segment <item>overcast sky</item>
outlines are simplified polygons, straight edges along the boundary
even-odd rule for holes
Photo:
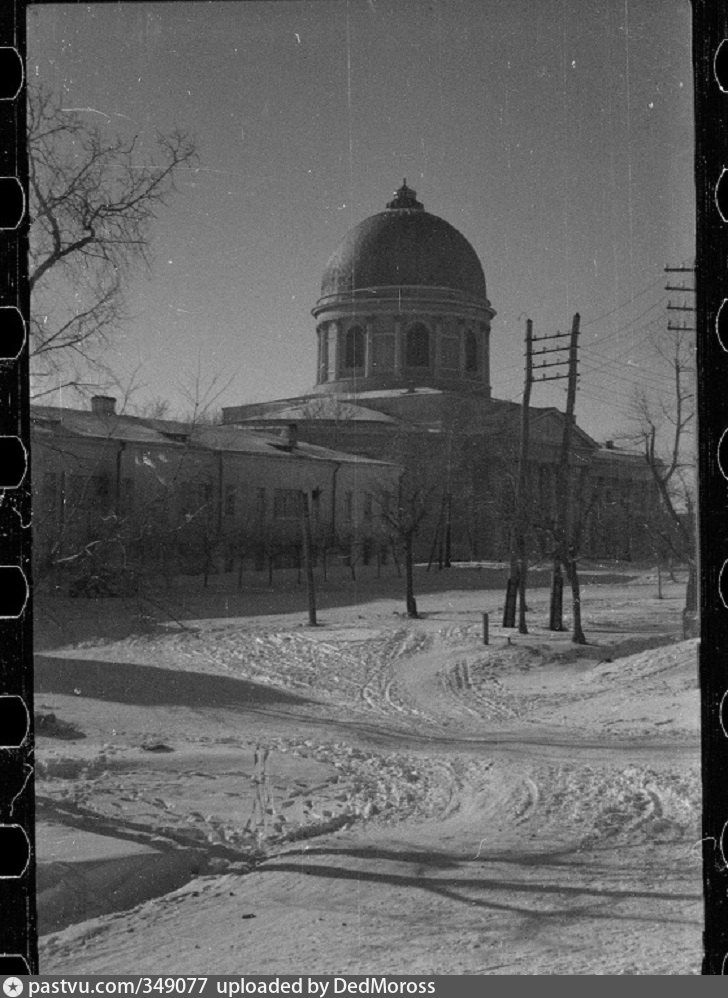
[[[383,208],[405,176],[427,210],[446,219],[467,237],[482,260],[490,300],[497,312],[491,333],[493,395],[519,399],[522,390],[524,318],[532,317],[536,336],[568,330],[575,310],[583,316],[577,418],[600,441],[619,430],[635,385],[661,385],[648,345],[651,336],[666,335],[668,297],[677,305],[689,297],[665,291],[664,265],[692,264],[694,252],[693,117],[689,0],[302,0],[275,2],[151,3],[32,6],[28,12],[28,73],[62,93],[65,107],[84,108],[93,124],[138,131],[143,143],[176,125],[194,132],[200,146],[200,168],[181,176],[178,194],[155,225],[153,273],[134,280],[129,299],[135,320],[118,333],[118,356],[109,358],[123,376],[143,365],[137,401],[168,396],[176,409],[200,357],[204,377],[233,377],[221,405],[302,394],[315,382],[314,306],[327,259],[350,226]],[[564,405],[563,382],[535,386],[532,403]]]

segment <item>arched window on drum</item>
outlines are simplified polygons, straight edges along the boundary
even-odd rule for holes
[[[365,331],[361,325],[353,325],[346,331],[345,335],[343,364],[346,369],[363,369],[365,361]]]
[[[473,330],[467,330],[465,334],[465,371],[468,373],[477,373],[479,368],[478,359],[478,340],[476,335]]]
[[[417,323],[407,328],[406,339],[406,355],[405,362],[407,367],[418,368],[426,368],[430,366],[430,332],[423,323]]]
[[[328,380],[328,331],[327,326],[323,325],[318,328],[318,382],[322,383]]]

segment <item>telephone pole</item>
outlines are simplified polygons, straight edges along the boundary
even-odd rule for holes
[[[698,627],[698,590],[697,567],[693,559],[690,570],[686,594],[685,607],[683,613],[683,636],[687,638],[692,632],[691,628]],[[680,344],[687,342],[687,338],[680,334],[696,334],[696,319],[694,317],[692,327],[683,322],[673,323],[668,321],[667,330],[679,334],[675,339],[676,351],[680,349]],[[684,305],[684,299],[682,305],[674,305],[669,301],[667,307],[668,311],[692,313],[696,317],[696,305]],[[667,284],[664,289],[678,291],[684,294],[696,294],[696,288],[682,284],[678,286]],[[691,273],[695,279],[695,267],[684,267],[676,268],[664,267],[666,273]],[[680,374],[685,372],[685,367],[676,370],[678,400],[681,395]],[[691,336],[690,341],[695,346],[695,339]],[[716,330],[720,333],[716,322]]]
[[[519,454],[519,471],[517,501],[517,534],[516,541],[518,560],[519,631],[522,635],[528,633],[526,618],[526,594],[527,554],[526,533],[528,513],[528,458],[530,421],[529,410],[532,379],[532,358],[533,324],[529,318],[526,324],[526,377],[522,410],[521,433],[521,446]]]
[[[526,322],[526,371],[523,398],[516,498],[510,545],[510,566],[503,617],[503,627],[515,627],[517,601],[519,606],[519,633],[528,633],[526,624],[527,516],[529,425],[529,411],[531,388],[535,381],[567,380],[567,400],[559,463],[556,472],[555,507],[551,512],[554,546],[549,628],[553,630],[563,630],[563,577],[562,566],[566,566],[572,588],[574,607],[574,640],[583,643],[585,639],[581,630],[580,603],[578,575],[569,545],[572,524],[571,507],[572,500],[569,466],[576,394],[580,315],[576,313],[573,318],[571,332],[533,337],[531,319]],[[553,340],[555,344],[534,351],[533,344]],[[557,355],[553,360],[539,360],[543,355]],[[545,372],[535,376],[534,371]]]
[[[317,618],[312,553],[312,536],[308,497],[305,491],[300,492],[300,501],[303,557],[306,577],[308,608],[308,620],[309,626],[317,626]]]
[[[519,604],[519,633],[527,634],[525,593],[526,589],[526,512],[527,508],[526,495],[528,480],[527,468],[529,436],[529,410],[531,390],[533,379],[533,327],[532,320],[528,319],[526,323],[525,379],[522,406],[519,455],[514,520],[511,530],[510,557],[510,568],[505,600],[503,623],[503,627],[514,627],[515,623],[517,595]]]
[[[571,564],[568,548],[568,542],[572,519],[571,514],[571,495],[569,465],[578,373],[578,342],[580,317],[577,312],[573,318],[569,345],[567,381],[567,397],[559,464],[557,470],[555,524],[555,543],[549,629],[556,631],[563,631],[563,580],[562,565]],[[579,600],[575,597],[575,633],[577,629],[576,614]]]
[[[667,327],[668,331],[681,332],[696,332],[695,328],[682,323],[675,324],[668,321]],[[677,291],[684,294],[695,294],[695,288],[690,286],[665,284],[665,290],[672,291]],[[684,304],[674,305],[668,300],[667,310],[675,312],[684,312],[695,313],[695,306],[689,306]],[[664,267],[665,273],[689,273],[694,274],[696,268],[692,267]]]

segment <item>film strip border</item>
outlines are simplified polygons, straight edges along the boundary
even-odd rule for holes
[[[693,48],[696,124],[695,169],[697,200],[696,259],[696,310],[698,398],[698,454],[699,542],[701,633],[699,667],[702,696],[703,832],[703,871],[705,917],[703,974],[720,975],[728,973],[728,726],[728,448],[728,216],[728,5],[710,0],[693,0]]]
[[[30,581],[30,518],[29,425],[27,244],[24,65],[26,0],[5,0],[0,6],[0,913],[0,974],[37,972],[32,776],[32,627]],[[706,905],[704,974],[728,974],[728,634],[728,244],[728,9],[713,0],[693,0],[693,46],[695,71],[696,143],[695,165],[698,208],[696,259],[696,297],[699,440],[699,539],[701,623],[700,668],[702,703],[704,889]]]
[[[29,294],[27,278],[27,241],[28,235],[25,88],[25,3],[21,0],[6,1],[0,5],[0,974],[37,972],[33,783],[32,618],[30,578],[31,494],[29,460],[29,400],[28,347]]]

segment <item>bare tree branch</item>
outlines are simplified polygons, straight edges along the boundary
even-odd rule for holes
[[[150,264],[151,227],[159,207],[165,205],[175,190],[175,179],[181,167],[193,164],[197,158],[195,142],[182,130],[158,135],[154,154],[145,158],[139,150],[138,137],[126,138],[88,124],[79,113],[64,109],[50,90],[38,89],[30,92],[28,104],[30,227],[29,280],[32,296],[30,349],[33,378],[38,382],[53,376],[65,384],[88,380],[89,371],[103,371],[100,354],[113,330],[126,319],[123,296],[126,283],[137,266]]]

